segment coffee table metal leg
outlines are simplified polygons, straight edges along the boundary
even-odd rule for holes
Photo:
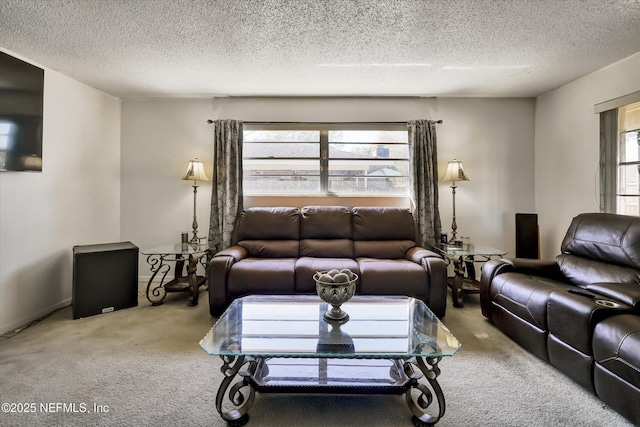
[[[216,409],[229,426],[235,427],[245,425],[249,419],[248,411],[254,402],[255,396],[255,391],[249,381],[250,377],[254,375],[257,367],[257,361],[251,358],[243,356],[221,356],[223,363],[221,370],[225,378],[223,379],[216,396]],[[222,407],[226,402],[230,403],[233,407],[230,411]],[[235,379],[238,374],[239,378]]]
[[[404,362],[404,371],[410,379],[410,385],[405,394],[406,401],[413,415],[412,420],[414,426],[419,427],[433,426],[441,419],[445,412],[445,402],[444,395],[437,380],[440,370],[437,364],[441,359],[440,357],[433,358],[415,357]],[[438,415],[427,414],[427,410],[436,399],[438,407]],[[426,380],[426,384],[418,381],[424,376]],[[415,371],[414,366],[418,367],[420,372]]]

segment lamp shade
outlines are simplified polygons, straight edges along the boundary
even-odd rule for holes
[[[448,162],[447,170],[441,181],[445,182],[452,181],[469,181],[468,177],[465,174],[461,161],[455,159]]]
[[[209,181],[209,179],[205,172],[203,163],[197,159],[191,160],[190,159],[187,170],[181,180],[205,181]]]

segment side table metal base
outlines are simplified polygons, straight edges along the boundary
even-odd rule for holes
[[[460,257],[454,260],[454,277],[450,280],[449,284],[452,290],[452,294],[453,306],[457,308],[464,307],[463,298],[465,293],[479,293],[479,283],[475,278],[476,274],[473,257],[467,257],[466,259]]]
[[[205,277],[197,275],[197,266],[200,261],[200,257],[191,255],[186,259],[182,257],[175,257],[171,258],[161,254],[152,254],[147,257],[147,261],[153,274],[148,283],[146,290],[146,296],[150,303],[154,306],[162,305],[167,293],[174,292],[187,292],[189,300],[188,305],[193,306],[198,304],[200,286],[204,285],[206,281]],[[165,284],[166,277],[171,268],[170,261],[175,261],[174,278]],[[154,280],[159,272],[161,275],[161,279],[159,283],[154,284]],[[187,276],[181,276],[184,269],[185,262],[187,262]]]
[[[488,261],[494,257],[502,257],[507,253],[499,249],[492,248],[487,246],[470,244],[461,247],[444,244],[439,247],[432,248],[443,256],[448,266],[452,261],[454,265],[454,277],[448,279],[448,285],[452,290],[452,298],[454,307],[460,308],[464,306],[463,301],[464,294],[473,293],[479,293],[480,284],[476,277],[475,262],[483,263]]]

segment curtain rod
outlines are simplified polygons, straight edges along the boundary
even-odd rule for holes
[[[277,124],[275,125],[298,124],[326,125],[337,124],[339,125],[344,124],[352,124],[356,125],[365,124],[406,124],[406,121],[399,121],[377,122],[304,122],[282,121],[243,121],[243,124],[249,124],[253,125],[262,124]],[[433,122],[438,124],[442,124],[444,120],[437,120]],[[213,124],[215,120],[208,119],[207,122],[209,124]]]

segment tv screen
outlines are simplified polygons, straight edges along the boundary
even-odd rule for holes
[[[42,135],[43,113],[44,70],[0,51],[0,171],[42,171]]]

